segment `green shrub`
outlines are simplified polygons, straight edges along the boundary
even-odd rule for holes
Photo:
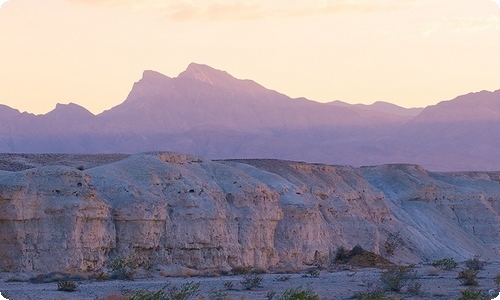
[[[379,291],[375,291],[377,292],[359,292],[354,295],[354,298],[360,300],[398,300],[398,298],[386,296],[383,292]]]
[[[486,297],[482,291],[477,289],[473,287],[470,287],[465,290],[461,291],[461,296],[456,300],[485,300],[490,299]]]
[[[134,291],[128,300],[186,300],[191,299],[198,295],[200,288],[200,283],[189,282],[181,285],[180,287],[174,286],[167,289],[168,285],[157,291],[151,291],[143,289]]]
[[[72,281],[62,280],[57,283],[58,289],[59,291],[72,292],[76,290],[77,288],[77,287],[76,283]]]
[[[453,258],[444,258],[433,262],[432,265],[433,266],[439,269],[450,270],[456,268],[458,264],[457,263]]]
[[[478,270],[475,270],[467,268],[460,271],[457,277],[462,283],[463,285],[468,286],[478,286],[477,277]]]
[[[403,266],[398,266],[389,269],[383,272],[380,277],[381,281],[387,289],[391,291],[400,292],[403,286],[416,278],[416,273],[411,267]]]
[[[117,257],[110,262],[108,266],[113,272],[114,277],[118,278],[119,279],[132,280],[134,277],[136,272],[139,265],[136,259],[132,258],[129,258]]]
[[[274,293],[272,294],[268,293],[268,300],[318,300],[319,296],[310,289],[309,288],[304,290],[291,288],[284,291],[281,295],[277,296],[276,297]]]

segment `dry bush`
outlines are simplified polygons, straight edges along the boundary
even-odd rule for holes
[[[72,292],[76,290],[77,288],[77,284],[74,282],[72,281],[62,280],[57,283],[58,289],[59,291]]]
[[[479,260],[479,256],[474,256],[473,258],[466,261],[465,263],[467,268],[469,269],[478,271],[483,269],[486,262]]]
[[[112,293],[107,294],[104,296],[96,299],[101,300],[127,300],[130,298],[120,293],[116,292],[112,292]]]
[[[478,286],[477,277],[478,270],[475,270],[467,268],[460,271],[457,277],[462,283],[463,285],[468,286]]]
[[[280,275],[274,280],[279,281],[289,281],[287,280],[291,279],[291,275]]]
[[[254,288],[260,287],[262,282],[263,278],[261,275],[257,274],[247,274],[243,276],[243,280],[240,282],[245,289],[247,290],[251,290]]]
[[[494,279],[494,281],[496,285],[497,289],[500,289],[500,273],[496,275]]]

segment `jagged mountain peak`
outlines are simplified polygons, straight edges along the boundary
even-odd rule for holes
[[[58,103],[55,108],[46,115],[52,114],[68,115],[69,116],[77,114],[80,115],[93,115],[92,113],[85,108],[77,104],[73,103],[64,104]]]
[[[156,71],[150,70],[145,70],[142,77],[141,82],[153,82],[153,83],[157,82],[166,81],[170,79],[172,79],[171,78],[163,74]]]
[[[213,85],[224,85],[228,83],[237,79],[225,71],[218,70],[207,65],[195,63],[190,63],[185,71],[179,74],[178,78],[182,79],[187,78],[195,80]]]

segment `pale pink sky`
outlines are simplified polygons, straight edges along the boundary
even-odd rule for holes
[[[202,63],[228,72],[237,78],[252,79],[265,86],[293,97],[304,97],[323,102],[341,100],[352,103],[371,103],[380,99],[406,107],[425,106],[472,91],[500,89],[500,6],[491,0],[250,0],[243,1],[219,0],[8,0],[0,8],[0,102],[22,111],[45,113],[54,108],[56,103],[78,103],[96,114],[120,103],[125,99],[134,82],[140,79],[143,70],[151,69],[173,77],[185,69],[190,62]]]

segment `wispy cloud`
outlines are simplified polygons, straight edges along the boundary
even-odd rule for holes
[[[467,32],[475,32],[489,30],[500,30],[500,17],[495,15],[490,15],[483,17],[464,17],[446,18],[439,21],[431,24],[424,33],[424,35],[429,35],[441,31],[452,31],[456,33]]]

